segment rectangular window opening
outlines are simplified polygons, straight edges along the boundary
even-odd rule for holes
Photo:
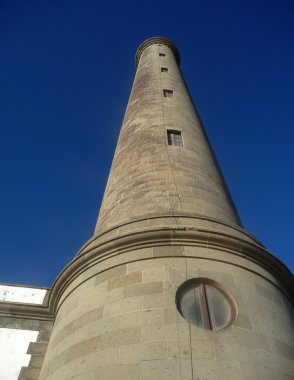
[[[165,89],[163,89],[163,93],[164,97],[168,97],[171,98],[175,97],[173,95],[173,90]]]
[[[159,53],[160,58],[161,57],[164,57],[166,55],[163,53]]]
[[[167,130],[167,137],[168,145],[178,146],[182,147],[183,145],[182,136],[181,131],[169,130]]]
[[[168,72],[168,68],[164,67],[161,67],[161,72]]]

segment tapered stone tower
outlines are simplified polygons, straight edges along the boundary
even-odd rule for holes
[[[291,274],[283,264],[273,256],[253,237],[244,230],[232,201],[200,120],[179,69],[180,58],[178,50],[172,42],[160,37],[147,40],[140,46],[136,54],[137,71],[113,161],[94,236],[60,275],[51,291],[50,306],[56,318],[40,376],[41,380],[114,380],[263,379],[293,379],[293,327],[291,317],[293,299]]]

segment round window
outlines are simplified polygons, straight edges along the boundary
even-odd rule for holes
[[[195,279],[187,281],[181,285],[176,294],[176,301],[178,310],[188,323],[210,330],[219,330],[224,328],[231,324],[235,315],[235,309],[231,299],[222,289],[217,283],[207,279]]]

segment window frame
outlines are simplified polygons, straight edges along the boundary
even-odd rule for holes
[[[163,89],[163,97],[168,98],[174,98],[174,91],[170,89]],[[169,96],[170,95],[172,96]]]
[[[166,131],[167,145],[169,146],[182,147],[184,146],[182,132],[181,130],[167,129]],[[181,140],[181,145],[177,144],[170,143],[171,140],[171,142],[175,141],[175,138],[170,139],[169,136],[171,136],[174,135],[180,136]]]
[[[193,289],[200,287],[200,308],[204,329],[215,332],[216,331],[220,331],[227,328],[231,326],[235,320],[237,316],[237,308],[236,303],[233,298],[221,285],[214,281],[210,279],[204,278],[194,278],[184,282],[178,289],[176,293],[176,303],[177,309],[181,315],[188,323],[193,325],[199,327],[198,325],[193,323],[189,322],[183,314],[181,304],[182,297],[188,292]],[[206,286],[209,286],[219,291],[228,302],[230,306],[231,312],[231,316],[227,324],[223,327],[218,328],[214,328],[211,318],[210,313],[208,302],[208,298],[206,290]]]

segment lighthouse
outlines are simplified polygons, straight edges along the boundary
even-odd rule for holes
[[[180,70],[180,54],[174,43],[162,37],[153,37],[142,43],[135,55],[136,73],[121,129],[94,234],[57,278],[48,298],[48,309],[55,320],[40,374],[39,380],[112,380],[269,379],[279,380],[292,378],[294,371],[293,356],[293,278],[289,270],[243,227],[197,111]]]

